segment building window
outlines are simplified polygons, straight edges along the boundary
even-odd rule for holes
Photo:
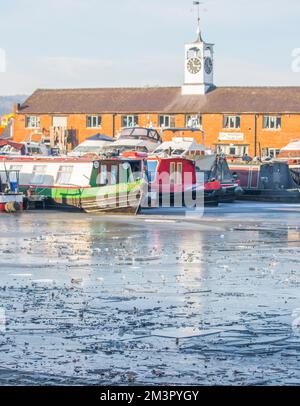
[[[218,153],[222,153],[229,156],[239,157],[243,157],[246,154],[248,154],[248,146],[244,145],[231,145],[219,144],[218,143],[217,148]]]
[[[263,148],[262,151],[263,157],[264,157],[267,158],[265,157],[275,158],[279,155],[281,150],[277,148]]]
[[[73,170],[73,166],[60,166],[58,172],[56,182],[56,184],[63,185],[69,185],[70,183],[71,178]]]
[[[101,128],[102,124],[102,116],[100,115],[88,115],[86,118],[86,127],[89,128]]]
[[[25,121],[25,127],[28,128],[40,128],[40,117],[38,116],[26,116]]]
[[[196,115],[186,115],[186,127],[189,128],[196,128],[201,129],[202,127],[202,115],[200,114]]]
[[[159,118],[159,127],[166,128],[174,128],[175,126],[175,117],[170,115],[160,115]]]
[[[223,120],[223,128],[230,129],[238,129],[240,128],[241,120],[240,116],[234,116],[224,115]]]
[[[273,130],[277,130],[281,129],[281,117],[279,116],[264,116],[263,119],[263,129]]]
[[[139,124],[139,119],[138,115],[128,115],[126,116],[122,116],[122,126],[123,128],[132,127],[137,127]]]
[[[38,185],[43,184],[46,173],[47,166],[43,165],[37,165],[33,167],[33,171],[31,181],[30,183],[33,185]]]

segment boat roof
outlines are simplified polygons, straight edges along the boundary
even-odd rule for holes
[[[114,147],[130,146],[135,147],[142,146],[146,146],[147,144],[150,140],[146,139],[129,139],[123,138],[125,139],[119,139],[112,144],[111,146]]]
[[[283,148],[282,147],[281,151],[291,151],[300,150],[300,140],[296,140],[291,142]]]
[[[114,157],[116,156],[110,157],[97,157],[99,158],[91,157],[65,157],[43,156],[38,157],[28,156],[0,156],[0,162],[13,162],[24,163],[31,162],[39,164],[40,163],[66,163],[66,164],[70,163],[75,164],[75,163],[79,164],[92,163],[96,161],[141,161],[141,158],[137,157],[129,158],[120,156]]]
[[[135,139],[148,139],[149,141],[160,142],[161,142],[161,137],[159,133],[154,128],[136,127],[131,127],[127,128],[123,128],[120,134],[119,135],[118,139],[128,139],[126,138]]]
[[[159,146],[157,148],[154,152],[161,150],[168,150],[170,149],[175,150],[182,149],[186,152],[199,151],[205,151],[205,146],[201,144],[198,144],[193,138],[183,137],[174,137],[171,141],[167,141],[163,143]]]
[[[114,142],[115,140],[115,139],[105,134],[98,133],[92,136],[87,138],[86,141],[103,141]]]
[[[163,132],[174,132],[172,133],[179,132],[190,132],[194,133],[195,132],[199,132],[204,133],[204,131],[203,130],[199,128],[187,127],[179,127],[175,128],[167,128],[163,129]]]

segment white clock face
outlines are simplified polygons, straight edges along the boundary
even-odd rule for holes
[[[205,60],[205,71],[208,75],[211,74],[211,73],[213,69],[213,63],[211,58],[209,57],[208,56]]]
[[[201,64],[201,60],[198,58],[190,58],[187,63],[187,68],[190,74],[196,74],[200,72],[202,66]]]

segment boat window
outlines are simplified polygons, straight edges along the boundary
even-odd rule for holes
[[[118,166],[116,165],[112,165],[111,168],[111,176],[110,183],[111,185],[115,185],[117,184],[118,170]]]
[[[143,176],[142,171],[142,165],[141,161],[131,161],[130,163],[131,171],[133,179],[133,181],[137,181],[138,179],[142,179]]]
[[[150,183],[154,182],[156,178],[157,169],[158,165],[158,161],[156,160],[151,160],[147,162],[148,179]]]
[[[28,147],[28,154],[31,155],[41,155],[42,153],[40,148],[38,147]]]
[[[108,179],[108,174],[107,165],[102,165],[100,166],[99,183],[101,185],[107,185]]]
[[[182,163],[178,163],[177,166],[176,183],[179,185],[183,184],[182,183],[182,170],[183,168]]]
[[[45,165],[37,165],[33,167],[33,171],[31,181],[30,183],[34,185],[36,185],[43,184],[46,173],[47,166]]]
[[[172,154],[175,155],[182,155],[185,151],[182,149],[177,149],[173,151]]]
[[[159,140],[160,138],[159,134],[156,132],[158,131],[152,130],[150,131],[149,132],[149,137],[155,139],[155,140]]]
[[[0,149],[2,150],[0,150],[2,154],[21,155],[20,154],[20,150],[18,150],[12,146],[10,145],[5,145],[5,146]]]
[[[8,170],[13,171],[19,171],[19,173],[22,169],[22,165],[10,165],[10,169]]]
[[[56,184],[63,185],[69,185],[70,183],[71,178],[73,170],[73,166],[60,166],[58,172],[56,182]]]
[[[172,162],[170,164],[170,184],[174,184],[175,182],[175,164],[176,163]]]
[[[120,183],[133,183],[134,181],[134,177],[133,175],[131,166],[129,162],[126,162],[122,164],[120,168]]]

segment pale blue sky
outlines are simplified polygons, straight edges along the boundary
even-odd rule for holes
[[[0,94],[30,93],[37,88],[125,86],[164,85],[181,85],[183,81],[183,55],[184,43],[194,40],[196,27],[195,16],[192,12],[192,0],[0,0],[0,48],[5,49],[7,57],[7,73],[0,73]],[[202,28],[204,40],[215,43],[215,85],[300,85],[300,73],[292,73],[292,50],[300,47],[300,0],[207,0],[202,8]]]

